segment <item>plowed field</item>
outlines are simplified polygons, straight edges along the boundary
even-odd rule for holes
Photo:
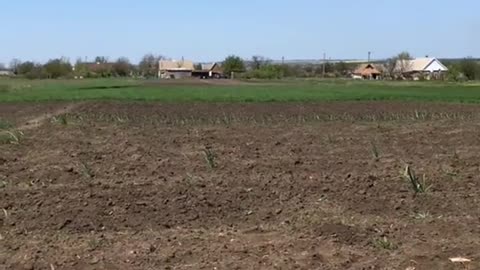
[[[449,269],[480,269],[480,107],[472,105],[366,102],[362,103],[220,104],[87,103],[79,104],[0,104],[0,118],[16,127],[19,141],[2,140],[0,147],[0,211],[0,269],[408,269]],[[410,182],[403,175],[407,164],[415,171],[415,175],[427,190],[423,193],[415,193]],[[474,260],[468,265],[454,265],[448,258],[460,256]],[[28,129],[32,119],[38,124]]]

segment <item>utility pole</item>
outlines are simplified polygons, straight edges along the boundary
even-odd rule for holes
[[[323,56],[323,68],[322,77],[325,78],[326,68],[326,53],[324,53]]]
[[[283,55],[282,57],[282,65],[284,65],[285,61],[285,57]]]
[[[322,78],[325,78],[325,63],[327,60],[327,54],[325,53],[323,53],[323,58],[322,73]]]
[[[369,51],[368,54],[368,63],[372,62],[371,61],[371,51]]]

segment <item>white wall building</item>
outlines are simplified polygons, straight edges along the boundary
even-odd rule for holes
[[[421,75],[426,79],[430,79],[440,77],[444,73],[448,71],[448,68],[444,65],[436,58],[431,58],[425,57],[427,58],[419,58],[411,60],[401,60],[397,61],[395,68],[395,72],[401,74],[406,77],[410,77],[414,79],[419,79]]]

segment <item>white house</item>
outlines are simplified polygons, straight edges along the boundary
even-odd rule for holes
[[[11,70],[1,69],[0,70],[0,76],[13,76],[14,74]]]
[[[444,73],[448,71],[448,68],[444,65],[436,58],[431,58],[427,57],[425,58],[419,58],[411,60],[401,60],[397,61],[395,68],[395,72],[401,74],[406,77],[410,77],[414,79],[419,79],[422,75],[426,79],[438,78]]]

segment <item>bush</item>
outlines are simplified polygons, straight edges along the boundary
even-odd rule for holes
[[[25,77],[29,79],[44,79],[48,77],[48,75],[45,69],[40,65],[36,65],[32,70],[25,74]]]
[[[468,81],[468,79],[460,70],[458,65],[450,65],[449,68],[448,72],[446,76],[446,79],[450,81],[463,82]]]
[[[232,72],[235,73],[241,73],[245,71],[245,64],[243,60],[240,57],[232,55],[233,56],[228,56],[224,61],[222,66],[224,70],[225,75],[230,76],[231,76]]]
[[[44,65],[44,69],[46,73],[49,78],[56,78],[65,77],[71,74],[72,72],[72,65],[66,59],[62,58],[60,59],[55,59],[51,60]]]
[[[258,69],[250,71],[245,75],[247,79],[253,78],[260,79],[280,79],[284,77],[285,75],[285,70],[283,66],[275,65],[264,65]]]
[[[99,75],[97,73],[89,71],[87,71],[84,77],[87,78],[99,78]]]
[[[473,59],[468,58],[463,60],[459,63],[459,71],[469,80],[479,80],[480,78],[480,64]]]

